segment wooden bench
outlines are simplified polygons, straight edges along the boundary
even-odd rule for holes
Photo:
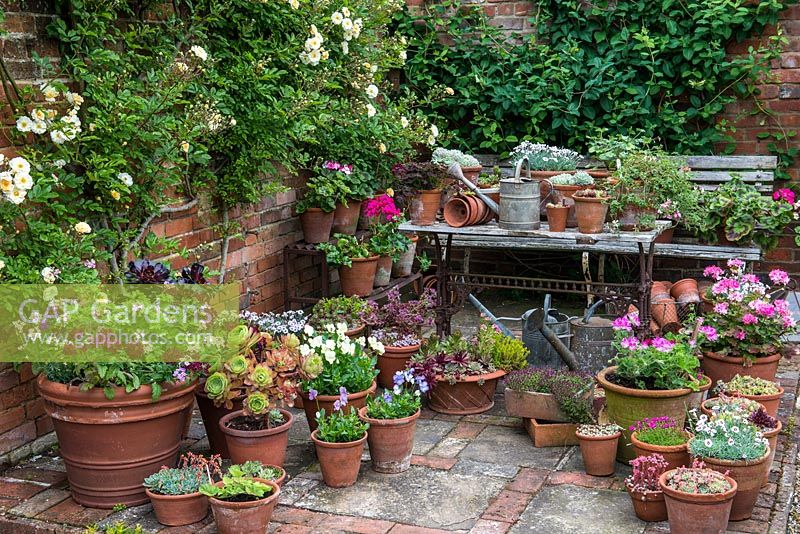
[[[692,181],[705,190],[712,190],[731,180],[733,174],[740,176],[744,182],[754,185],[762,194],[771,195],[774,187],[774,173],[777,166],[777,156],[689,156],[684,159],[692,171]],[[693,238],[683,237],[676,237],[671,244],[656,244],[655,251],[656,256],[690,258],[714,260],[737,258],[747,261],[761,261],[763,252],[757,247],[738,247],[704,244]],[[508,160],[499,160],[495,155],[476,155],[487,172],[497,165],[504,176],[513,176],[514,170]],[[634,254],[638,252],[632,243],[628,246],[621,246],[613,252],[624,254]],[[469,245],[457,241],[457,245]],[[588,161],[581,166],[586,168]]]

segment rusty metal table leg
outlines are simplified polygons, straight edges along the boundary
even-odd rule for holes
[[[640,282],[638,299],[639,303],[639,312],[641,323],[642,332],[649,330],[650,316],[650,294],[653,280],[652,278],[654,258],[655,243],[651,242],[646,253],[644,249],[644,244],[638,242],[640,270]]]
[[[451,297],[450,284],[450,271],[452,235],[447,236],[446,244],[443,247],[438,234],[433,233],[433,237],[436,260],[437,294],[437,317],[436,321],[437,329],[437,336],[442,337],[450,334],[451,311],[451,303],[449,302]]]

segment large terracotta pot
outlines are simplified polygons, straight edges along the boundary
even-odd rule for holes
[[[732,487],[729,491],[721,494],[693,494],[675,490],[668,487],[665,482],[672,471],[668,471],[661,475],[659,482],[665,497],[671,534],[722,534],[726,532],[734,497],[737,492],[737,482],[732,477],[725,476]]]
[[[575,204],[576,215],[578,231],[585,234],[593,234],[602,233],[605,220],[608,209],[607,199],[603,198],[593,198],[573,197]]]
[[[425,226],[434,224],[441,202],[442,190],[430,190],[428,191],[419,191],[417,195],[410,201],[410,215],[411,223],[418,225]]]
[[[714,384],[721,380],[725,382],[730,381],[736,374],[753,376],[762,378],[774,382],[781,355],[780,353],[768,356],[756,358],[751,365],[745,366],[743,357],[731,357],[712,352],[705,352],[701,365],[704,373],[711,379]]]
[[[181,526],[193,524],[205,518],[208,512],[209,501],[207,497],[198,492],[184,495],[161,495],[146,489],[145,491],[152,504],[156,518],[160,524],[168,526]]]
[[[413,265],[416,253],[416,245],[419,237],[415,235],[411,237],[412,242],[407,250],[401,254],[399,258],[392,266],[392,276],[399,278],[411,275],[413,269]]]
[[[768,471],[768,459],[770,453],[769,449],[762,457],[754,460],[723,460],[705,457],[699,458],[709,468],[729,476],[737,482],[738,490],[733,500],[730,517],[731,521],[745,520],[750,518],[757,499],[765,475]]]
[[[374,279],[374,288],[383,287],[390,285],[391,278],[392,264],[393,264],[391,256],[380,256],[377,262],[376,269],[376,273]]]
[[[548,225],[549,231],[556,232],[564,232],[567,226],[567,220],[570,212],[570,208],[566,206],[559,206],[555,207],[546,207],[547,213]]]
[[[626,487],[631,498],[635,514],[641,520],[649,522],[655,522],[666,521],[668,517],[664,493],[661,491],[648,491],[644,492],[632,490],[630,487]]]
[[[429,393],[429,408],[437,412],[454,415],[466,415],[482,413],[492,408],[494,404],[494,397],[498,379],[507,374],[502,369],[494,372],[475,376],[465,376],[452,384],[438,376],[436,384]]]
[[[763,437],[767,439],[770,451],[767,461],[767,465],[761,487],[766,486],[769,482],[769,475],[776,451],[777,447],[777,438],[782,430],[782,422],[778,419],[778,426],[774,429],[763,432]]]
[[[333,408],[334,403],[339,399],[339,395],[317,395],[316,400],[309,400],[307,392],[301,392],[300,396],[303,398],[303,408],[305,412],[309,427],[312,432],[317,429],[316,412],[324,408],[326,414],[330,414],[334,411]],[[348,403],[346,409],[348,413],[351,407],[357,411],[366,405],[367,397],[373,397],[377,387],[377,383],[373,381],[372,385],[366,390],[354,393],[348,393]]]
[[[356,231],[361,211],[361,201],[348,200],[347,204],[337,203],[334,213],[332,228],[332,233],[339,233],[343,234],[354,235]]]
[[[365,297],[371,295],[374,285],[374,281],[377,270],[378,255],[367,258],[352,258],[352,266],[348,267],[343,265],[339,267],[339,273],[342,292],[344,296],[358,296]]]
[[[583,435],[576,431],[576,435],[578,439],[586,473],[593,476],[609,476],[614,474],[615,470],[615,457],[621,432],[608,436],[589,436]]]
[[[325,213],[319,208],[308,208],[305,212],[300,215],[300,220],[304,238],[307,243],[313,243],[313,244],[326,242],[330,239],[332,227],[334,219],[334,212]]]
[[[319,440],[317,436],[317,430],[311,433],[311,438],[314,443],[324,482],[330,487],[339,488],[354,485],[357,479],[360,467],[364,443],[367,439],[367,432],[360,440],[343,443],[330,443]]]
[[[51,416],[74,500],[85,507],[110,509],[120,504],[135,506],[149,502],[141,481],[165,465],[173,466],[177,458],[187,407],[192,405],[197,382],[177,385],[165,384],[159,400],[153,403],[151,386],[144,386],[128,394],[123,387],[113,388],[114,396],[112,400],[107,399],[101,387],[82,392],[78,387],[53,382],[40,375],[36,382],[39,391],[45,402],[45,411]]]
[[[779,386],[779,393],[768,395],[751,395],[737,394],[742,397],[759,402],[764,408],[767,413],[773,417],[777,417],[777,414],[784,391],[783,387]]]
[[[625,387],[610,382],[606,377],[614,373],[616,366],[603,369],[597,376],[598,381],[605,391],[606,399],[606,412],[610,421],[619,425],[623,428],[617,452],[617,459],[626,462],[634,458],[635,454],[633,448],[629,446],[631,433],[629,429],[635,422],[648,418],[663,416],[672,417],[680,428],[684,425],[687,404],[693,391],[688,388],[669,390],[642,390]]]
[[[399,419],[375,419],[368,416],[366,407],[359,409],[359,417],[370,425],[367,438],[373,470],[382,473],[400,473],[406,471],[410,466],[413,446],[416,421],[420,415],[420,410],[411,416]]]
[[[274,489],[265,498],[254,501],[242,502],[231,502],[209,497],[209,501],[215,518],[218,534],[261,534],[267,532],[271,518],[280,494],[280,487],[276,482],[264,479],[256,478],[257,481],[270,485]],[[217,485],[222,485],[221,481]]]
[[[621,231],[648,231],[653,227],[643,227],[640,222],[642,217],[648,215],[655,216],[656,210],[652,208],[642,208],[631,205],[627,205],[615,218],[619,223]]]
[[[420,344],[410,346],[400,347],[384,346],[384,353],[378,356],[377,361],[379,372],[377,379],[378,383],[382,388],[389,389],[393,389],[393,378],[396,372],[405,369],[412,356],[419,350]]]
[[[196,401],[199,408],[210,447],[211,454],[218,454],[223,458],[230,458],[225,436],[219,428],[219,421],[226,415],[235,411],[243,409],[243,398],[236,398],[232,400],[233,408],[229,410],[223,406],[217,407],[204,391],[204,383],[202,380],[195,392]]]
[[[692,463],[689,455],[687,443],[694,435],[686,430],[687,442],[680,445],[668,446],[662,446],[645,443],[637,439],[637,433],[633,432],[630,437],[632,447],[637,457],[650,455],[656,453],[662,455],[668,464],[668,470],[676,469],[678,467],[691,467]]]
[[[264,464],[283,466],[288,445],[289,432],[295,420],[290,412],[283,409],[279,409],[284,419],[284,424],[274,428],[255,431],[245,431],[227,427],[233,419],[243,415],[243,411],[237,411],[224,416],[219,422],[219,428],[225,437],[232,463],[239,464],[249,461],[256,460]]]

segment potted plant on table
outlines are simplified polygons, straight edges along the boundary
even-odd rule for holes
[[[394,201],[388,194],[365,201],[364,214],[373,218],[369,228],[371,233],[369,244],[370,250],[379,256],[374,284],[375,288],[390,285],[393,263],[399,261],[403,253],[407,252],[412,242],[410,238],[398,230],[399,226],[403,221],[400,210],[395,206]]]
[[[334,213],[338,204],[345,202],[347,197],[353,193],[347,185],[341,172],[329,170],[322,168],[317,173],[306,181],[306,190],[303,196],[296,204],[296,211],[299,215],[304,238],[307,243],[323,243],[329,241],[334,221]]]
[[[590,234],[602,233],[604,224],[608,210],[608,202],[609,198],[606,192],[602,190],[592,189],[583,189],[574,193],[573,198],[575,205],[575,214],[579,233]]]
[[[582,424],[577,427],[576,434],[578,439],[586,473],[593,476],[610,476],[614,474],[616,453],[622,428],[612,423],[610,424]]]
[[[418,225],[431,225],[435,222],[441,203],[442,189],[449,179],[446,167],[432,163],[406,163],[395,166],[393,170],[397,183],[396,190],[398,198],[404,203],[412,223]]]
[[[556,232],[564,232],[568,224],[568,218],[572,207],[564,199],[556,204],[554,203],[547,203],[546,206],[548,225],[549,231]]]
[[[732,504],[738,489],[737,481],[724,474],[706,468],[702,462],[694,461],[692,468],[680,468],[663,473],[659,480],[659,485],[664,494],[669,520],[670,532],[674,534],[693,534],[699,532],[711,534],[724,534],[727,530]]]
[[[688,442],[694,435],[680,427],[673,418],[666,416],[645,419],[637,422],[629,428],[631,432],[631,443],[637,457],[645,457],[652,454],[658,454],[666,463],[666,469],[673,469],[690,465],[690,460],[688,450]]]
[[[377,270],[378,255],[371,250],[369,243],[353,235],[334,234],[334,238],[331,242],[318,244],[318,249],[325,253],[328,264],[338,268],[342,292],[346,296],[360,296],[365,297],[370,295],[374,286],[374,281]]]
[[[784,388],[779,383],[761,378],[747,375],[737,374],[727,382],[719,381],[715,390],[719,393],[743,397],[757,402],[764,407],[765,411],[772,417],[776,417],[780,402],[784,392]]]
[[[339,296],[320,299],[312,309],[309,324],[316,330],[324,330],[327,325],[344,323],[347,328],[345,334],[349,337],[359,337],[366,327],[362,317],[369,307],[369,302],[357,296]]]
[[[280,489],[276,482],[268,480],[250,477],[240,477],[224,476],[220,482],[203,484],[200,489],[200,493],[207,496],[212,509],[219,534],[248,534],[256,532],[260,533],[268,531],[269,523],[280,493]]]
[[[668,517],[664,495],[659,484],[659,480],[662,474],[669,470],[668,463],[660,454],[654,453],[649,455],[639,456],[630,462],[633,470],[632,474],[625,479],[626,488],[631,498],[636,516],[641,520],[650,522],[665,521]]]
[[[381,397],[367,399],[367,406],[359,410],[359,417],[365,422],[369,424],[368,443],[373,470],[383,473],[399,473],[408,469],[411,461],[416,421],[420,414],[421,395],[430,390],[424,377],[416,377],[410,370],[396,371],[393,380],[393,387],[386,390]]]
[[[345,413],[345,409],[348,405],[348,394],[346,389],[342,386],[339,398],[334,402],[332,411],[327,413],[324,408],[320,408],[315,415],[317,424],[311,435],[316,451],[325,484],[331,487],[338,488],[350,486],[356,482],[360,466],[364,442],[368,439],[367,431],[369,424],[360,420],[356,408],[349,406],[349,413]],[[310,400],[314,400],[318,398],[316,390],[312,389],[308,391]]]
[[[575,171],[580,157],[578,153],[572,150],[539,143],[532,143],[525,140],[512,150],[510,154],[510,159],[512,166],[517,164],[522,158],[527,158],[531,172],[531,177],[539,179],[549,178],[570,171]]]
[[[769,286],[760,280],[758,276],[744,271],[744,261],[733,259],[727,262],[727,271],[715,265],[707,267],[703,273],[714,281],[705,295],[713,309],[705,315],[705,324],[715,329],[717,335],[702,341],[704,373],[715,383],[729,381],[737,374],[757,377],[770,381],[774,380],[787,337],[798,330],[787,300],[776,297],[778,291],[785,289],[790,280],[787,273],[778,269],[770,271],[769,278],[773,285]]]
[[[418,299],[411,299],[403,303],[399,289],[394,288],[387,293],[386,304],[368,302],[361,315],[361,321],[370,326],[372,336],[384,346],[384,352],[378,356],[378,385],[389,390],[393,387],[393,378],[398,371],[405,369],[412,355],[419,349],[422,342],[422,329],[433,326],[435,318],[436,292],[431,288],[425,289]]]
[[[478,159],[471,155],[463,153],[459,150],[440,148],[434,150],[432,155],[431,162],[435,164],[444,166],[446,168],[455,163],[459,165],[464,176],[474,184],[478,184],[478,178],[483,168]]]
[[[208,498],[199,492],[200,485],[210,476],[221,476],[221,459],[218,455],[208,458],[188,452],[181,457],[177,468],[162,467],[161,470],[145,478],[143,483],[146,493],[150,500],[158,523],[168,526],[180,526],[192,524],[202,520],[208,513]]]

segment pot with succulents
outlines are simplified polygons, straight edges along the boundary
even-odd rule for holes
[[[265,464],[257,460],[253,460],[238,464],[233,464],[226,470],[226,475],[232,477],[250,477],[273,481],[281,488],[287,477],[287,474],[284,468],[280,466]]]
[[[686,466],[691,464],[688,449],[688,441],[693,437],[692,433],[681,428],[673,418],[666,416],[647,418],[637,422],[629,428],[631,432],[631,445],[637,457],[643,457],[653,454],[658,454],[666,463],[668,470]]]
[[[399,473],[407,470],[410,466],[417,418],[420,416],[421,396],[429,390],[428,385],[424,378],[415,376],[411,370],[397,371],[393,378],[393,386],[385,391],[382,396],[368,399],[367,406],[359,410],[359,417],[370,426],[367,439],[373,470],[382,473]]]
[[[581,189],[573,194],[576,222],[579,232],[586,234],[595,234],[603,232],[603,228],[608,210],[608,205],[609,197],[605,191],[596,189]]]
[[[594,178],[585,171],[576,171],[573,173],[564,173],[556,175],[542,182],[542,198],[546,200],[551,197],[548,187],[551,188],[559,195],[552,201],[556,202],[562,199],[561,203],[569,207],[566,227],[573,227],[577,226],[577,221],[575,207],[574,194],[581,189],[594,189]]]
[[[547,203],[546,208],[549,232],[564,232],[568,225],[568,220],[574,201],[570,206],[566,200],[562,200],[557,203]]]
[[[316,330],[324,330],[327,325],[343,323],[347,326],[346,335],[352,338],[360,336],[365,330],[365,324],[362,317],[369,307],[368,301],[356,296],[339,296],[325,298],[318,301],[312,309],[308,323]]]
[[[370,327],[372,336],[383,345],[384,352],[378,355],[378,365],[379,373],[377,379],[379,386],[390,390],[394,385],[393,378],[398,371],[405,369],[413,354],[418,351],[422,342],[422,329],[433,326],[435,318],[436,296],[435,290],[431,288],[425,289],[419,298],[403,302],[399,290],[394,288],[387,293],[386,303],[381,305],[370,301],[361,316],[361,320]]]
[[[473,156],[454,149],[450,150],[441,147],[434,150],[431,160],[432,163],[443,166],[447,168],[455,163],[459,165],[464,176],[474,184],[478,185],[478,179],[483,168],[479,160]]]
[[[510,371],[524,368],[527,363],[528,350],[521,341],[506,336],[487,323],[482,323],[474,340],[468,340],[459,333],[454,334],[443,340],[433,336],[423,343],[418,353],[413,356],[409,366],[415,376],[423,376],[430,388],[428,395],[429,407],[436,412],[454,415],[465,415],[482,413],[492,408],[498,379]]]
[[[715,329],[718,335],[713,339],[707,338],[703,343],[703,371],[714,383],[730,381],[736,374],[757,377],[769,381],[774,381],[783,348],[787,342],[787,338],[798,330],[787,300],[778,297],[780,291],[785,289],[790,280],[786,272],[775,268],[768,274],[773,286],[763,283],[757,275],[744,272],[744,261],[733,259],[727,262],[728,270],[715,266],[708,266],[703,274],[713,279],[713,283],[705,294],[713,310],[705,315],[705,324]]]
[[[355,169],[353,165],[329,160],[322,163],[321,175],[334,182],[342,181],[348,191],[344,198],[340,197],[337,200],[332,223],[332,232],[349,235],[354,235],[356,231],[361,212],[362,201],[373,194],[372,185],[372,177],[367,173]]]
[[[671,417],[679,428],[685,424],[685,413],[693,392],[699,391],[702,385],[708,383],[708,378],[701,375],[694,345],[682,335],[668,333],[666,337],[656,337],[641,339],[634,334],[634,329],[639,327],[640,323],[637,312],[633,312],[614,320],[615,337],[614,346],[618,355],[612,360],[616,365],[603,369],[596,377],[606,393],[606,412],[611,421],[623,427],[623,433],[619,443],[618,460],[625,461],[632,459],[636,454],[630,444],[631,427],[638,421],[655,417]],[[708,334],[702,328],[697,334],[699,340]]]
[[[625,485],[631,499],[636,516],[643,521],[652,522],[664,521],[668,518],[664,494],[659,485],[659,480],[662,474],[669,470],[668,463],[660,454],[654,453],[649,455],[641,456],[631,460],[632,474],[625,479]]]
[[[690,454],[702,461],[710,468],[733,478],[737,482],[738,490],[732,504],[730,520],[737,521],[750,518],[762,484],[769,468],[768,460],[770,453],[768,441],[762,434],[758,427],[741,414],[730,412],[724,412],[709,419],[705,414],[701,415],[694,429],[695,436],[689,443]]]
[[[268,531],[270,521],[280,494],[280,488],[276,482],[269,480],[252,477],[223,476],[222,480],[215,483],[206,483],[201,486],[200,491],[203,495],[207,496],[213,512],[218,534],[239,534],[264,533]]]
[[[779,406],[784,393],[784,389],[779,383],[757,377],[737,374],[726,382],[719,382],[716,389],[718,393],[723,393],[734,396],[740,396],[759,403],[771,417],[776,417]]]
[[[304,341],[298,349],[305,359],[304,365],[315,378],[302,381],[300,394],[303,399],[303,407],[311,432],[317,428],[316,414],[319,409],[323,409],[331,415],[343,389],[352,392],[348,394],[348,405],[356,410],[366,406],[367,397],[372,396],[377,388],[375,378],[378,372],[375,368],[377,356],[383,352],[383,345],[373,337],[351,339],[346,334],[347,327],[344,323],[330,324],[318,331],[308,325],[305,332]]]
[[[178,526],[189,525],[200,521],[205,518],[208,512],[208,498],[199,492],[200,485],[209,481],[209,477],[221,477],[221,459],[218,455],[208,458],[188,452],[181,457],[177,468],[162,467],[161,470],[144,479],[145,492],[149,498],[158,523],[168,526]]]
[[[529,367],[524,369],[513,371],[505,378],[505,405],[508,415],[523,418],[524,425],[536,447],[578,445],[576,434],[577,425],[591,423],[594,418],[593,402],[594,380],[593,376],[583,372],[558,369]]]
[[[305,194],[296,204],[296,211],[300,218],[304,241],[314,244],[327,242],[330,238],[334,222],[335,211],[338,205],[346,201],[347,197],[352,193],[345,180],[345,175],[341,172],[322,168],[318,170],[316,174],[307,180]]]
[[[371,250],[369,242],[362,237],[342,234],[334,234],[332,242],[318,244],[318,249],[325,253],[327,263],[332,266],[338,268],[342,293],[346,296],[358,296],[365,297],[370,295],[373,290],[379,256]]]
[[[368,437],[367,431],[369,424],[359,419],[357,408],[348,404],[349,396],[345,387],[341,387],[339,395],[329,411],[318,406],[315,415],[315,427],[311,435],[320,465],[324,483],[330,487],[338,488],[351,486],[356,482],[360,466],[364,443]],[[318,399],[317,390],[309,389],[309,401]]]
[[[88,347],[79,356],[86,359],[77,363],[43,363],[35,366],[37,390],[44,400],[44,408],[52,420],[64,462],[73,499],[82,505],[94,508],[112,508],[117,505],[136,506],[149,501],[141,481],[164,465],[176,465],[180,442],[193,406],[199,365],[162,361],[158,352],[151,352],[155,361],[108,361],[106,346]],[[202,266],[197,264],[173,273],[166,265],[146,260],[130,261],[125,278],[129,284],[171,285],[205,283]],[[129,297],[148,299],[152,293],[134,288],[118,293],[97,286],[97,298],[123,307],[140,306],[141,302],[122,300]],[[158,293],[162,306],[168,304],[173,294],[165,290]],[[77,312],[58,325],[71,329],[69,320],[80,321],[82,316]],[[164,325],[147,321],[140,324],[151,332]],[[90,319],[90,324],[75,325],[80,328],[97,328],[96,319]],[[77,354],[64,352],[74,362]],[[81,298],[85,298],[91,289],[86,287]],[[125,328],[137,327],[126,322]]]
[[[710,534],[723,534],[727,531],[732,505],[738,489],[737,481],[729,476],[707,468],[702,462],[695,461],[691,467],[680,468],[663,473],[659,479],[659,485],[664,495],[671,534],[694,534],[700,532]]]
[[[576,171],[580,155],[572,150],[543,144],[524,141],[511,151],[509,159],[513,166],[526,157],[531,169],[531,177],[537,179],[545,179],[558,175],[572,173]]]
[[[370,250],[379,256],[374,281],[374,287],[384,287],[390,285],[393,263],[400,260],[402,254],[408,251],[412,242],[410,238],[398,230],[399,226],[403,221],[393,199],[387,195],[365,201],[365,213],[376,216],[370,226],[371,235],[369,241]],[[383,220],[386,222],[374,222]]]
[[[576,434],[580,447],[586,473],[593,476],[612,476],[615,471],[615,459],[622,428],[612,422],[611,424],[582,424],[577,427]]]
[[[728,395],[724,393],[720,393],[717,397],[710,398],[704,401],[701,405],[702,413],[709,417],[723,413],[737,412],[744,415],[748,415],[764,407],[756,401],[741,397]]]
[[[403,201],[412,224],[425,226],[434,224],[441,205],[442,189],[449,180],[446,167],[432,163],[413,163],[397,164],[393,169],[396,181],[395,191]]]

